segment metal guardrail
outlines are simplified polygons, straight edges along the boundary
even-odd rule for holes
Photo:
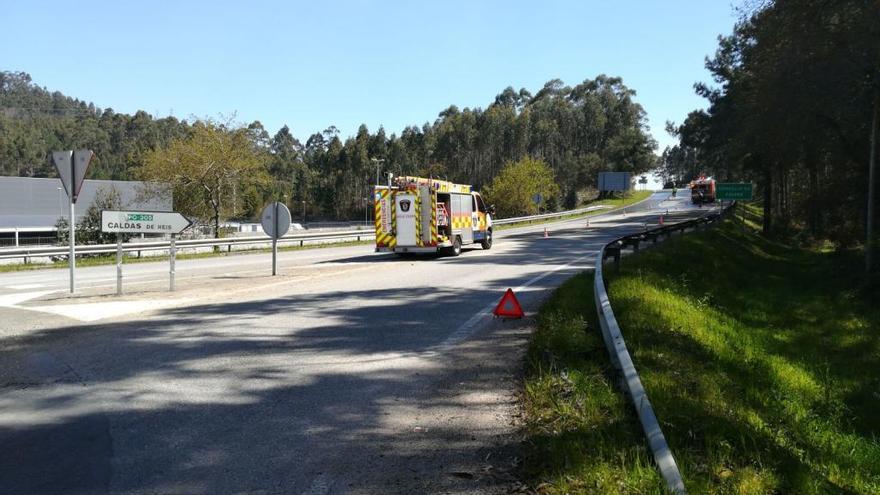
[[[573,210],[528,216],[507,218],[503,219],[493,219],[493,225],[501,225],[524,222],[555,218],[574,215],[605,209],[611,209],[611,206],[604,205],[600,205]]]
[[[191,248],[219,247],[226,246],[230,251],[233,246],[255,244],[270,244],[272,239],[267,236],[253,236],[249,237],[237,237],[214,239],[176,240],[176,249]],[[375,236],[375,230],[352,230],[339,232],[326,232],[311,234],[294,234],[285,236],[279,239],[279,243],[299,242],[301,246],[307,241],[320,241],[354,239],[359,241],[364,238],[371,238]],[[20,248],[5,250],[0,250],[0,259],[44,257],[59,257],[68,255],[68,247],[34,247],[32,248]],[[123,252],[158,251],[170,249],[170,241],[151,241],[147,242],[124,243],[122,247]],[[76,254],[104,254],[116,252],[116,244],[102,244],[98,245],[85,245],[77,246]]]
[[[605,286],[603,275],[603,262],[610,252],[619,268],[620,252],[625,246],[631,246],[637,252],[639,243],[649,240],[656,242],[661,235],[670,235],[675,231],[683,232],[689,228],[698,229],[723,217],[733,205],[721,213],[711,213],[696,219],[672,224],[619,238],[602,247],[596,257],[594,276],[594,295],[602,336],[611,359],[612,363],[622,376],[625,390],[635,408],[655,461],[670,491],[676,494],[687,494],[680,472],[666,440],[627,348],[621,331],[613,312]]]
[[[355,230],[324,232],[309,234],[290,234],[279,239],[278,243],[292,243],[299,242],[301,247],[306,242],[354,239],[358,241],[375,237],[375,231],[371,229],[356,229]],[[225,246],[230,252],[233,246],[263,244],[271,243],[269,236],[250,236],[215,239],[176,240],[177,249],[216,247]],[[26,261],[31,258],[40,257],[64,257],[68,255],[68,247],[20,247],[13,249],[0,249],[0,259],[9,259],[22,258]],[[608,206],[602,205],[560,212],[493,220],[493,225],[501,225],[563,217],[612,208]],[[162,251],[170,249],[170,241],[151,241],[148,242],[125,243],[122,248],[123,252]],[[116,244],[101,244],[99,245],[77,245],[76,254],[108,254],[116,252]]]

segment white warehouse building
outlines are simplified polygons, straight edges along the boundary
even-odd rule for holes
[[[69,202],[59,178],[0,177],[0,246],[16,245],[38,239],[46,239],[55,235],[56,225],[60,218],[67,218],[69,211]],[[80,221],[101,191],[115,191],[119,195],[122,209],[149,211],[173,211],[172,191],[166,189],[160,193],[146,194],[147,188],[151,191],[159,190],[152,184],[136,181],[84,180],[75,209],[76,221]]]

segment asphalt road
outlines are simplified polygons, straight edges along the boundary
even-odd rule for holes
[[[551,225],[549,238],[542,237],[544,225],[500,232],[492,250],[470,249],[457,258],[400,258],[359,246],[282,253],[279,278],[268,276],[269,259],[266,253],[178,262],[178,292],[166,293],[167,263],[149,263],[126,266],[126,277],[135,292],[116,299],[114,266],[79,269],[81,295],[71,298],[64,294],[68,275],[62,270],[0,274],[0,445],[0,491],[11,493],[497,493],[516,487],[513,471],[517,462],[516,397],[521,359],[531,328],[531,319],[505,322],[491,318],[490,310],[508,287],[513,288],[530,316],[549,292],[573,274],[591,267],[597,248],[612,238],[642,229],[669,207],[668,222],[701,214],[682,199],[667,201],[668,193],[660,193],[627,212],[592,220],[590,229],[582,219]]]

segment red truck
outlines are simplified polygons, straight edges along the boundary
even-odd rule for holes
[[[716,181],[710,177],[706,177],[701,175],[701,176],[690,183],[692,203],[694,204],[713,203],[716,199]]]

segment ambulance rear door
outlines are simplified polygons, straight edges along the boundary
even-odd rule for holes
[[[417,228],[416,223],[420,220],[416,218],[416,203],[419,199],[416,192],[404,191],[398,191],[394,196],[395,211],[396,217],[396,230],[397,246],[417,246]]]
[[[474,243],[473,237],[472,214],[472,199],[470,194],[451,193],[452,211],[453,233],[461,236],[461,240],[463,245]]]

